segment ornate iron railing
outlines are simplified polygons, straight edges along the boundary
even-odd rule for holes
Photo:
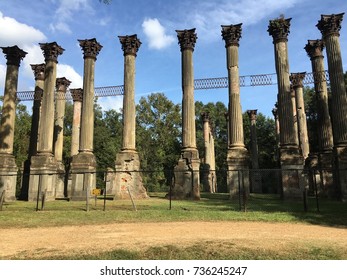
[[[239,76],[240,87],[255,86],[260,86],[277,85],[277,74],[260,74],[258,75]],[[228,88],[228,77],[221,77],[217,78],[194,79],[194,89],[197,90],[215,89],[222,88]],[[95,97],[119,96],[124,94],[124,85],[115,86],[95,87]],[[329,78],[328,71],[324,71],[322,72],[310,73],[306,73],[303,83],[304,85],[316,83],[314,81],[324,81],[329,83]],[[20,101],[26,101],[33,100],[39,98],[39,94],[35,97],[35,91],[18,91],[17,94],[17,99]],[[61,99],[72,100],[72,98],[69,90],[68,89],[65,95],[57,96],[56,99]]]

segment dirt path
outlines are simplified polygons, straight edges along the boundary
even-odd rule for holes
[[[95,225],[36,228],[10,229],[0,229],[0,258],[4,259],[16,256],[20,258],[41,257],[59,255],[71,255],[75,253],[92,253],[120,249],[134,249],[141,250],[153,246],[167,245],[186,246],[192,245],[198,242],[228,242],[254,248],[276,249],[282,246],[289,246],[294,242],[317,242],[334,246],[341,246],[347,248],[347,229],[310,225],[277,223],[243,222],[169,222],[167,223],[130,223]]]

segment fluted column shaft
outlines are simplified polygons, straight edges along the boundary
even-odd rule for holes
[[[41,113],[39,129],[38,155],[53,155],[53,143],[54,121],[54,103],[55,90],[56,80],[56,67],[58,62],[57,59],[58,55],[63,53],[64,49],[59,46],[56,42],[51,43],[39,44],[44,53],[46,66],[45,69],[44,93],[42,98]]]
[[[66,97],[66,93],[67,89],[71,82],[65,78],[60,78],[56,79],[56,99],[55,97],[56,105],[55,110],[54,133],[54,155],[57,161],[61,163],[63,159],[63,140],[65,109]]]
[[[84,55],[84,64],[83,87],[83,97],[82,114],[80,136],[80,143],[79,152],[84,153],[93,153],[94,126],[94,91],[95,69],[95,64],[96,58],[99,52],[103,48],[94,38],[89,40],[78,40]]]
[[[319,150],[323,152],[326,151],[332,151],[333,145],[333,134],[330,116],[329,112],[328,97],[327,85],[325,75],[325,70],[323,56],[322,52],[324,48],[324,42],[321,40],[309,40],[305,48],[309,57],[310,57],[312,67],[312,71],[314,74],[314,86],[316,94],[318,117],[318,132]]]
[[[229,118],[230,144],[229,148],[240,147],[245,147],[244,143],[243,122],[241,106],[240,99],[239,71],[238,60],[238,46],[232,45],[227,47],[227,67],[228,71],[229,93]]]
[[[80,138],[81,113],[82,109],[83,90],[84,89],[81,88],[77,89],[70,89],[73,101],[73,116],[72,129],[71,144],[71,148],[70,153],[71,157],[78,154]]]
[[[35,89],[33,105],[32,112],[31,127],[30,138],[29,149],[28,153],[30,157],[37,154],[38,143],[39,133],[39,126],[41,111],[41,103],[43,95],[44,85],[44,80],[45,64],[38,64],[34,65],[30,65],[34,73],[35,79]]]
[[[292,73],[290,77],[295,93],[296,111],[298,129],[299,141],[303,157],[304,157],[305,160],[308,156],[309,154],[309,145],[307,125],[305,109],[303,91],[303,80],[305,76],[306,72],[301,72],[303,73]]]
[[[297,107],[296,98],[296,94],[294,89],[292,85],[290,88],[290,93],[292,109],[293,109],[292,115],[294,128],[295,137],[295,142],[299,145],[300,145],[299,130],[298,126],[299,126],[298,122]]]
[[[14,131],[16,111],[16,97],[18,81],[18,72],[20,64],[20,61],[24,58],[27,53],[22,50],[16,46],[11,47],[2,47],[3,52],[7,59],[7,66],[5,82],[4,97],[3,101],[1,122],[0,131],[0,154],[4,154],[13,155]]]
[[[136,131],[136,123],[135,100],[135,56],[129,55],[124,56],[124,87],[123,110],[123,114],[124,118],[123,121],[124,125],[123,130],[123,141],[122,150],[135,150],[136,148],[135,144],[136,138],[135,139]]]
[[[247,110],[247,114],[248,114],[250,120],[250,124],[251,152],[251,157],[252,169],[259,169],[258,149],[257,139],[256,122],[257,110]]]

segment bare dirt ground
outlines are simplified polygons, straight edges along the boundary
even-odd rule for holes
[[[128,223],[96,225],[56,227],[9,229],[0,229],[0,259],[21,258],[25,259],[36,258],[41,258],[86,253],[93,253],[119,249],[142,250],[154,246],[172,245],[177,246],[190,246],[197,243],[204,242],[231,243],[241,245],[247,248],[255,249],[260,248],[274,250],[302,244],[324,244],[334,247],[347,248],[347,229],[303,224],[247,222],[170,222],[166,223]]]

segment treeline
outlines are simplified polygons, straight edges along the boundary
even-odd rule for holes
[[[154,93],[140,99],[136,107],[136,146],[140,156],[142,169],[144,170],[143,177],[145,185],[150,191],[166,189],[173,175],[172,171],[179,159],[181,148],[181,104],[175,104],[162,93]],[[114,167],[114,162],[122,144],[122,113],[114,110],[103,111],[96,99],[94,107],[95,111],[94,132],[94,153],[96,157],[99,171],[103,171]],[[195,104],[196,108],[196,125],[197,145],[200,157],[204,157],[203,123],[201,115],[202,112],[209,112],[213,127],[215,143],[216,170],[226,170],[227,140],[227,126],[225,116],[228,108],[221,102],[203,104],[198,100]],[[272,168],[276,166],[275,154],[276,140],[274,120],[258,112],[257,119],[257,130],[259,150],[259,162],[261,168]],[[18,103],[15,128],[14,153],[18,166],[21,167],[27,158],[29,144],[31,124],[31,117],[25,105]],[[63,160],[67,171],[71,160],[70,154],[73,112],[73,104],[67,101],[66,106],[64,124],[64,141]],[[243,115],[245,138],[245,145],[249,146],[250,138],[250,122],[246,111]],[[103,173],[99,172],[97,185],[103,184]],[[224,179],[219,179],[219,185],[225,185]]]

